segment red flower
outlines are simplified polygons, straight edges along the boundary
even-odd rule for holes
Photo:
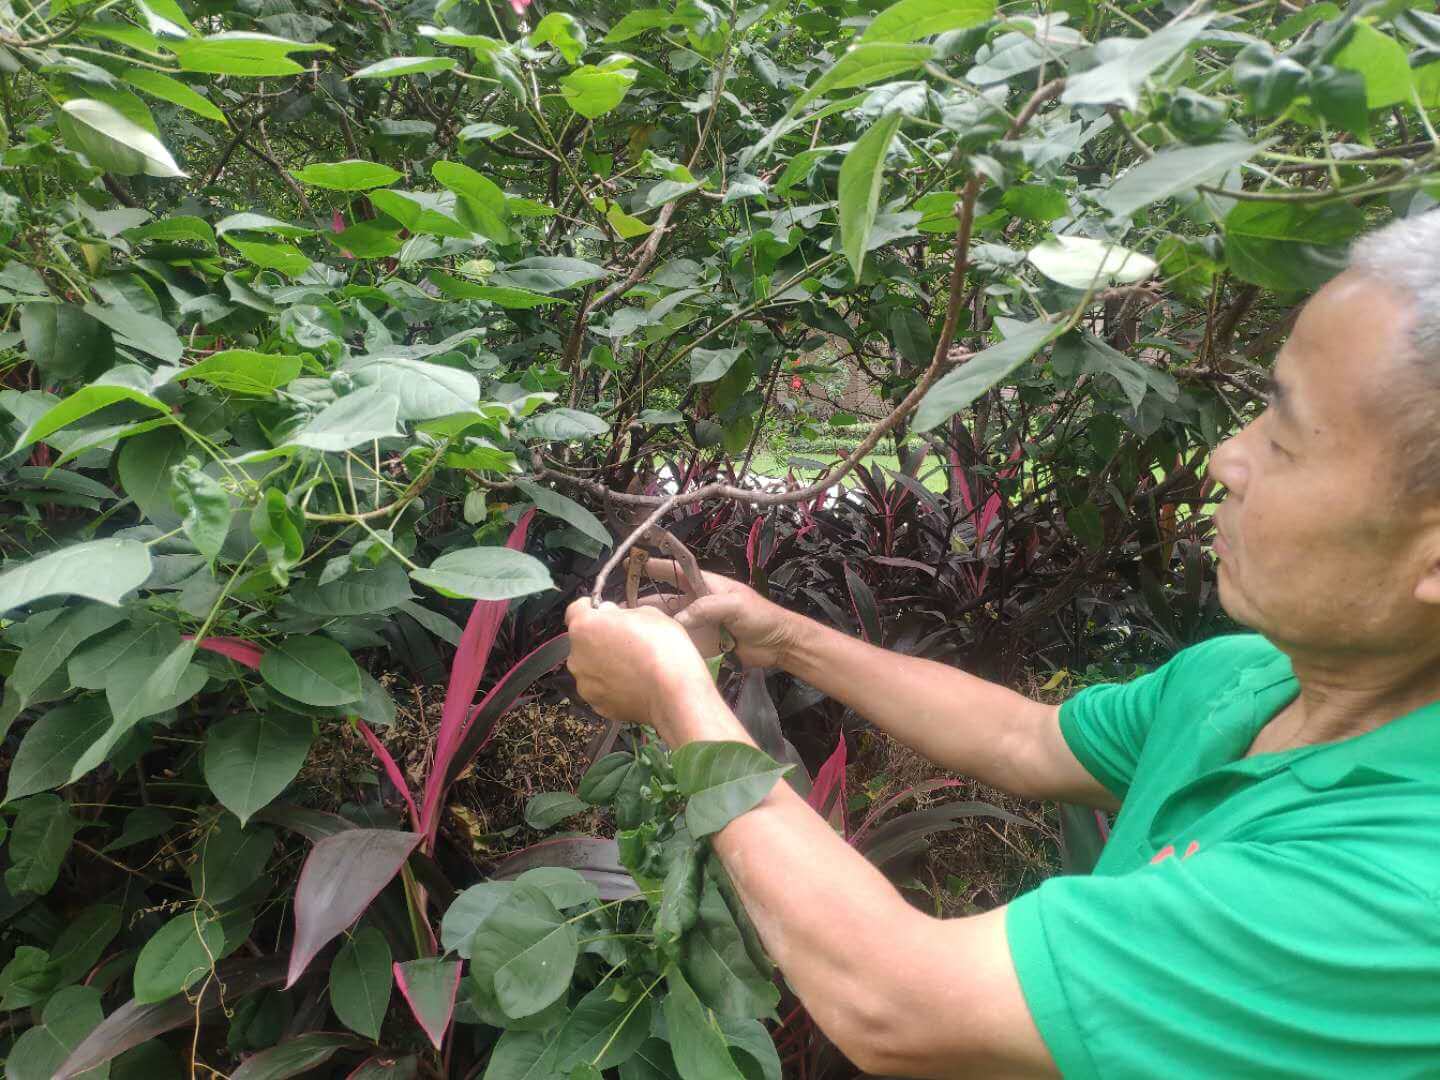
[[[797,376],[791,379],[791,388],[796,391],[802,390],[804,385],[803,380]]]
[[[517,15],[523,15],[531,2],[531,0],[510,0],[511,7]]]

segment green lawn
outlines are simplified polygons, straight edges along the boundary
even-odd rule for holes
[[[768,451],[757,451],[751,465],[753,471],[767,477],[782,479],[786,476],[788,459],[795,457],[824,462],[838,461],[841,455],[835,452],[803,452],[787,453],[778,456]],[[923,481],[929,490],[944,493],[947,489],[945,472],[931,456],[922,466],[921,472]],[[899,470],[899,459],[896,455],[870,454],[862,461],[870,467],[879,466],[889,470]],[[846,486],[854,485],[853,475],[844,481]],[[813,471],[805,470],[801,474],[808,478],[814,475]]]

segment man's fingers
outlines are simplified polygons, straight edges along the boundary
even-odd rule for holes
[[[675,616],[676,620],[688,630],[705,629],[723,625],[735,613],[735,603],[733,597],[713,593],[706,596],[697,598]]]
[[[565,621],[566,627],[572,629],[589,614],[593,607],[589,597],[582,597],[572,602],[566,609]]]
[[[652,580],[682,587],[683,578],[678,565],[674,560],[663,559],[652,557],[644,565],[645,572]]]
[[[681,593],[657,593],[637,598],[637,607],[651,607],[673,616],[685,608],[690,603],[690,599]]]

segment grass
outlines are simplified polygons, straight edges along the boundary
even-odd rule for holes
[[[778,454],[768,451],[757,451],[752,462],[752,471],[773,479],[783,479],[787,473],[789,460],[793,457],[825,462],[837,461],[844,455],[836,451],[806,451]],[[942,494],[947,490],[946,473],[932,457],[927,459],[921,469],[921,478],[928,489]],[[896,455],[872,454],[863,459],[863,463],[871,467],[879,466],[894,471],[899,470],[899,459]],[[852,476],[843,481],[846,486],[852,486],[856,482]],[[807,470],[803,475],[808,478],[815,474]]]

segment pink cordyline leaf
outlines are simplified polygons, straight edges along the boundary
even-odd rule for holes
[[[461,963],[433,957],[393,964],[393,973],[397,984],[411,1010],[437,1051],[440,1049],[453,1014],[456,995],[461,977]]]
[[[380,762],[392,784],[396,787],[404,799],[409,811],[412,825],[416,830],[420,832],[420,816],[404,775],[394,758],[364,721],[357,717],[355,720],[358,730],[375,756]]]
[[[221,636],[208,636],[196,642],[197,648],[204,649],[224,656],[253,670],[258,670],[264,652],[260,648],[240,638]],[[182,635],[185,640],[191,640],[194,635]]]
[[[835,749],[817,772],[808,800],[810,805],[833,825],[837,825],[842,835],[848,834],[848,824],[846,818],[846,770],[848,762],[848,751],[845,736],[841,733]]]
[[[756,568],[758,554],[760,534],[764,521],[764,516],[757,516],[752,524],[747,538],[746,551],[747,563],[752,576]]]
[[[353,923],[393,878],[423,838],[419,833],[371,829],[354,829],[335,834],[316,843],[306,859],[299,878],[294,901],[296,928],[285,987],[292,986],[322,947]]]
[[[346,227],[346,224],[343,216],[339,210],[335,210],[332,214],[331,226],[332,232],[337,233],[343,232]]]
[[[432,770],[424,792],[421,818],[427,851],[433,849],[446,788],[445,777],[468,724],[470,709],[499,630],[509,606],[509,601],[482,601],[475,602],[452,665],[436,741]],[[516,550],[523,550],[529,526],[536,512],[532,509],[520,518],[505,545]]]

